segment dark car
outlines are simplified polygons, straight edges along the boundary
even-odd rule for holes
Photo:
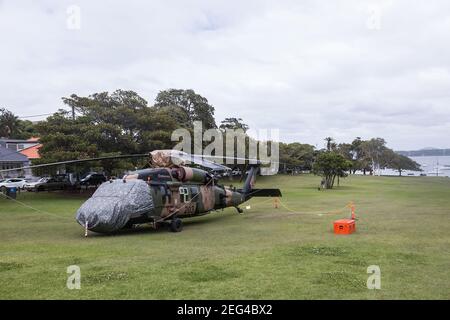
[[[80,180],[80,185],[85,186],[97,186],[107,181],[107,177],[106,179],[105,175],[98,173],[90,173]]]
[[[28,191],[37,191],[35,192],[41,191],[62,190],[63,190],[71,186],[69,182],[65,179],[58,178],[44,177],[35,182],[25,184],[24,188]]]

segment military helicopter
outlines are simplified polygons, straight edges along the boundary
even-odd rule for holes
[[[111,180],[100,185],[93,195],[77,210],[76,219],[79,224],[84,227],[86,237],[88,230],[99,233],[113,233],[122,229],[129,229],[141,224],[149,224],[155,229],[163,225],[168,225],[171,232],[180,232],[183,227],[182,219],[200,216],[228,207],[235,207],[240,214],[243,210],[238,206],[254,197],[281,197],[281,191],[277,189],[255,189],[254,185],[257,172],[261,165],[260,161],[252,160],[248,166],[249,170],[242,188],[220,185],[217,176],[210,172],[226,171],[231,169],[223,165],[207,160],[201,155],[192,155],[176,150],[156,150],[148,153],[148,164],[146,168],[127,174],[121,179]],[[127,156],[108,157],[68,161],[27,167],[28,168],[66,164],[106,159],[122,158]],[[140,157],[144,155],[132,155],[132,157]]]

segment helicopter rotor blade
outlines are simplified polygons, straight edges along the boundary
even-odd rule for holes
[[[224,165],[217,163],[216,162],[204,159],[201,155],[191,154],[186,153],[186,152],[175,150],[170,150],[170,155],[172,158],[182,162],[186,164],[186,162],[195,164],[210,170],[228,171],[232,169]]]
[[[225,165],[220,164],[213,161],[205,160],[208,159],[221,159],[222,161],[228,159],[249,162],[245,165],[252,164],[270,164],[271,161],[262,160],[246,158],[225,156],[217,156],[197,154],[188,154],[182,151],[172,150],[173,152],[172,156],[177,158],[191,162],[205,167],[211,169],[228,170],[232,170]],[[144,154],[136,154],[122,155],[108,156],[92,158],[63,161],[42,164],[19,167],[20,168],[4,169],[0,170],[0,174],[1,173],[24,170],[27,169],[39,168],[63,165],[80,163],[92,161],[109,160],[119,159],[126,158],[138,158],[149,157],[149,152]],[[280,163],[278,162],[271,162],[274,163]]]
[[[73,164],[87,162],[92,161],[96,161],[114,159],[129,158],[133,158],[148,157],[148,154],[133,154],[129,155],[121,155],[109,156],[92,158],[82,159],[63,161],[43,164],[33,165],[10,169],[6,169],[0,170],[0,173],[6,172],[17,171],[28,169],[47,167],[60,165]]]
[[[196,154],[192,154],[192,156],[215,159],[220,159],[224,160],[225,159],[238,160],[247,161],[251,163],[252,164],[268,164],[271,162],[266,160],[261,160],[253,158],[232,157],[228,156],[218,156],[208,155]]]

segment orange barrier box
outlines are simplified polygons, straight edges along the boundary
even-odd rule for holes
[[[350,234],[356,231],[356,229],[355,220],[351,219],[342,219],[334,221],[334,233],[337,234]]]

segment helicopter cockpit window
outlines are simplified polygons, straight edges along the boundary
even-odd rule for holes
[[[160,186],[160,192],[165,202],[166,200],[170,202],[171,202],[171,193],[170,189],[169,189],[165,186]]]
[[[192,198],[196,197],[197,196],[199,192],[198,187],[191,187],[191,192]]]
[[[180,196],[180,200],[183,202],[188,202],[189,200],[189,192],[188,188],[184,187],[180,187],[179,190]]]

